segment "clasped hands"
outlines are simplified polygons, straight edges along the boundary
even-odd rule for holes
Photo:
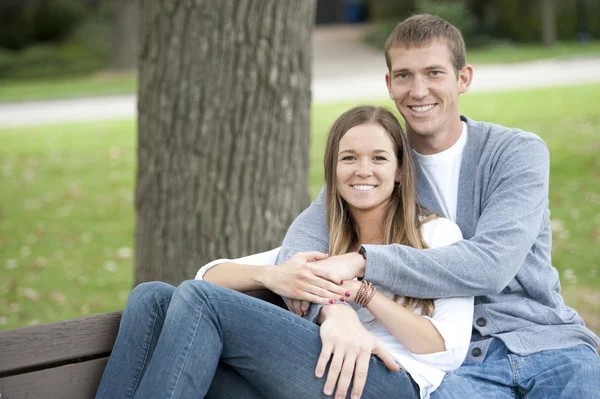
[[[322,349],[314,374],[319,378],[323,378],[327,364],[331,361],[324,389],[325,395],[331,395],[336,387],[335,398],[345,398],[351,381],[353,385],[351,395],[352,399],[361,397],[366,381],[371,353],[377,355],[391,371],[398,371],[399,367],[395,362],[391,353],[377,338],[363,327],[355,311],[351,308],[342,304],[336,304],[337,301],[353,302],[361,283],[354,278],[364,275],[364,258],[356,253],[351,253],[329,257],[325,254],[318,252],[297,253],[282,265],[266,269],[261,279],[264,286],[277,294],[286,297],[291,311],[301,316],[305,315],[311,303],[330,305],[322,308],[319,318]]]

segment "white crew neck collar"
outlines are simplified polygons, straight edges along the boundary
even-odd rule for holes
[[[467,140],[468,130],[466,122],[462,121],[463,128],[460,136],[458,140],[449,148],[441,152],[434,154],[428,155],[424,155],[420,154],[413,149],[413,153],[420,164],[425,165],[432,165],[446,162],[456,158],[461,154],[466,144]]]

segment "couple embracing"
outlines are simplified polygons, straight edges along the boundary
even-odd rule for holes
[[[398,25],[385,44],[388,92],[406,123],[406,133],[389,110],[368,106],[357,107],[344,112],[330,128],[324,159],[326,184],[319,196],[293,223],[279,249],[234,260],[220,259],[201,268],[196,278],[175,287],[159,282],[141,284],[132,291],[122,318],[119,334],[97,393],[98,398],[313,398],[331,396],[338,398],[591,398],[600,391],[600,358],[596,352],[600,340],[561,298],[558,273],[551,263],[551,234],[548,205],[549,153],[541,138],[531,133],[471,119],[459,113],[458,97],[469,90],[472,74],[461,33],[444,19],[429,15],[414,15]],[[240,293],[264,287],[286,298],[289,311]]]

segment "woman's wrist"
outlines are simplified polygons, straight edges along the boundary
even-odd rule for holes
[[[271,274],[276,266],[270,265],[263,266],[256,266],[256,274],[252,277],[253,281],[259,285],[261,289],[267,289],[272,290],[270,286],[270,278]]]
[[[350,306],[343,304],[337,303],[330,305],[326,305],[321,308],[318,319],[318,325],[322,324],[327,319],[338,316],[343,315],[343,317],[348,317],[348,315],[355,315],[356,317],[356,313]]]

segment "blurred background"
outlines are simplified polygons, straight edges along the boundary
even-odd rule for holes
[[[122,309],[133,283],[135,209],[133,205],[137,141],[136,110],[139,4],[131,0],[0,0],[0,330]],[[547,142],[552,154],[550,202],[554,240],[553,259],[561,277],[566,304],[576,308],[595,332],[600,334],[600,140],[597,131],[600,126],[600,0],[317,0],[313,35],[310,194],[315,197],[323,182],[321,166],[324,142],[330,123],[348,107],[365,102],[394,106],[387,98],[384,83],[385,66],[382,50],[386,36],[401,19],[414,13],[434,13],[450,21],[464,33],[468,50],[468,62],[476,67],[472,91],[461,100],[461,111],[475,119],[487,120],[536,132]]]

